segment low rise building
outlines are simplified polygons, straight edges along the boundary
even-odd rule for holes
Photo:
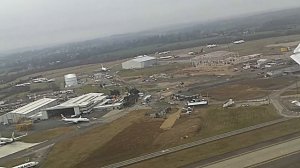
[[[146,55],[142,56],[135,57],[135,58],[122,63],[122,68],[125,69],[139,69],[153,66],[153,65],[157,64],[157,59],[155,57],[151,57]]]
[[[18,123],[20,120],[25,119],[31,119],[32,116],[39,115],[39,118],[37,119],[48,119],[48,116],[45,109],[57,105],[57,103],[56,99],[44,98],[39,100],[38,100],[28,104],[24,106],[0,116],[0,122],[6,124]]]

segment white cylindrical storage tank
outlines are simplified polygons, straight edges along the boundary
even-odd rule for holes
[[[68,74],[64,76],[65,80],[65,87],[69,87],[78,85],[76,74]]]

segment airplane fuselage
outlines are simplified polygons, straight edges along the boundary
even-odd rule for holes
[[[12,168],[31,168],[36,166],[40,163],[36,162],[27,162],[29,163],[20,164],[22,165],[15,166]]]
[[[91,121],[87,118],[83,118],[79,117],[80,118],[63,118],[62,120],[66,122],[75,123],[75,124],[81,122],[87,122]]]

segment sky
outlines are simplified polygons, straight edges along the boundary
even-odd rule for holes
[[[300,0],[202,0],[0,0],[0,52],[20,48],[39,46],[91,39],[117,34],[135,32],[184,23],[202,22],[205,21],[231,17],[247,14],[276,10],[295,7],[300,7]]]

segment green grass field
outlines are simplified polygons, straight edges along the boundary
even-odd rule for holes
[[[223,133],[242,128],[250,126],[269,121],[281,118],[277,113],[275,108],[271,105],[261,105],[263,106],[249,107],[228,108],[224,108],[220,106],[211,106],[206,109],[200,109],[199,116],[203,119],[202,126],[200,134],[201,137],[208,137]]]

